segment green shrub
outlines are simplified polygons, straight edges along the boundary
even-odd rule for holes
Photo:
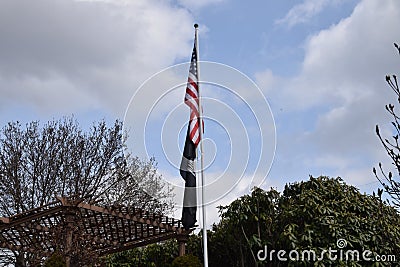
[[[53,253],[53,255],[47,259],[44,265],[44,267],[64,267],[66,266],[65,262],[65,258],[64,260],[63,256],[56,252],[57,253]]]
[[[202,267],[202,265],[199,259],[195,256],[190,254],[186,254],[186,255],[175,258],[173,262],[172,263],[172,267]]]

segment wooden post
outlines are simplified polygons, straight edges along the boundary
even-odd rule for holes
[[[188,234],[178,234],[176,238],[178,242],[179,250],[179,254],[177,255],[181,256],[185,255],[186,251],[186,244],[188,240],[189,236]]]
[[[66,225],[66,229],[65,252],[65,259],[66,267],[70,267],[71,265],[71,256],[73,249],[73,231],[75,220],[75,216],[76,216],[74,208],[68,207],[66,211],[65,218]]]

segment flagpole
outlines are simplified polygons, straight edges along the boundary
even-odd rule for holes
[[[202,214],[203,236],[203,245],[204,263],[204,267],[208,267],[208,253],[207,238],[206,219],[205,198],[204,189],[205,185],[204,170],[204,162],[203,137],[203,111],[201,103],[200,86],[200,65],[197,61],[197,70],[198,85],[199,98],[198,96],[199,102],[199,114],[200,120],[199,124],[200,136],[200,161],[201,167],[200,165],[201,184]],[[198,32],[198,24],[194,24],[195,32],[196,52],[196,56],[198,62],[199,60]]]

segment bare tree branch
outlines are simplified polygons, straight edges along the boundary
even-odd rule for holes
[[[18,122],[10,122],[0,130],[0,196],[0,216],[7,217],[42,206],[54,201],[55,196],[66,197],[90,203],[99,202],[106,205],[117,204],[147,208],[159,213],[169,211],[173,208],[171,197],[171,189],[163,181],[158,173],[154,159],[142,160],[127,153],[123,132],[122,122],[117,121],[109,128],[104,120],[96,123],[86,132],[82,131],[76,121],[72,117],[57,121],[50,121],[41,128],[38,121],[30,122],[24,127]],[[36,266],[38,258],[28,253],[5,254],[0,251],[0,262],[7,262],[13,265],[18,260],[29,266]],[[85,259],[85,254],[79,257]]]
[[[397,171],[398,177],[395,178],[391,172],[386,173],[383,169],[382,165],[383,164],[379,163],[379,168],[380,172],[379,175],[374,167],[373,172],[378,180],[382,185],[387,193],[391,196],[395,205],[400,209],[400,182],[398,182],[400,175],[400,148],[399,144],[400,128],[400,116],[396,114],[395,107],[392,103],[385,106],[387,112],[392,116],[392,125],[394,129],[394,134],[390,140],[381,136],[381,134],[378,125],[376,125],[376,133],[382,145],[386,151]],[[398,104],[400,104],[400,90],[398,82],[396,75],[386,75],[386,81],[389,86],[396,95]],[[394,45],[400,55],[400,48],[395,42]]]

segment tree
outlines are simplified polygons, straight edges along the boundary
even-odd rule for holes
[[[175,259],[172,263],[172,267],[202,267],[202,265],[199,259],[195,256],[190,254],[187,254],[176,258]]]
[[[66,266],[64,257],[58,253],[56,251],[54,254],[45,261],[44,267],[64,267]]]
[[[173,262],[178,258],[178,243],[176,239],[173,239],[162,242],[149,245],[145,247],[135,248],[130,250],[113,254],[107,257],[107,266],[130,266],[134,267],[138,266],[143,267],[169,267],[173,266]],[[192,259],[196,258],[195,262],[199,261],[201,264],[201,259],[203,259],[201,244],[202,240],[200,231],[199,235],[194,234],[190,235],[187,243],[186,250],[188,257]],[[186,256],[182,259],[178,259],[178,263],[187,258]]]
[[[258,264],[258,260],[255,251],[262,247],[263,243],[271,245],[273,229],[272,228],[273,220],[276,216],[276,205],[279,195],[278,191],[272,190],[266,192],[259,188],[255,188],[250,195],[246,195],[234,201],[229,206],[220,206],[219,209],[221,220],[218,224],[214,224],[209,238],[210,242],[209,248],[210,262],[210,266],[253,266]]]
[[[388,139],[381,136],[380,131],[378,125],[376,125],[376,133],[380,140],[383,146],[390,158],[397,171],[398,175],[396,179],[391,172],[386,173],[383,169],[381,162],[379,165],[380,175],[378,175],[376,169],[373,167],[373,171],[376,177],[382,185],[387,193],[391,196],[394,201],[394,204],[400,209],[400,182],[399,178],[400,174],[400,147],[399,143],[400,127],[400,116],[396,113],[394,104],[389,104],[385,106],[385,108],[392,118],[392,124],[394,128],[394,134],[391,141]],[[398,104],[400,104],[400,91],[396,75],[391,76],[387,75],[385,80],[396,95]],[[400,55],[400,47],[395,43],[394,45]]]
[[[311,249],[318,251],[330,247],[336,249],[338,248],[337,242],[341,239],[347,242],[346,249],[356,250],[360,252],[368,250],[380,255],[394,254],[399,255],[400,250],[398,246],[400,239],[400,216],[397,210],[382,201],[381,196],[361,194],[357,188],[346,184],[340,178],[332,179],[326,177],[312,178],[308,181],[293,184],[286,187],[280,200],[276,233],[280,233],[280,238],[277,238],[277,247],[300,250]],[[328,266],[378,266],[379,263],[357,262],[334,261],[329,259],[325,259],[321,262]],[[389,262],[387,266],[392,266]]]
[[[320,261],[313,261],[313,258],[299,258],[299,261],[279,261],[276,252],[283,249],[287,254],[292,250],[299,252],[311,250],[316,252],[316,256],[320,256],[323,249],[338,249],[337,243],[339,239],[346,240],[346,249],[362,252],[368,250],[380,255],[400,255],[400,216],[396,209],[381,200],[380,196],[361,194],[355,187],[347,185],[339,178],[333,179],[325,177],[311,178],[307,181],[286,185],[282,195],[272,189],[267,192],[256,187],[251,194],[241,197],[225,207],[220,207],[221,221],[214,226],[210,235],[209,250],[209,260],[211,266],[339,266],[389,266],[393,263],[334,260],[326,256]],[[259,260],[257,253],[266,246],[269,251],[276,250],[271,260],[268,253],[266,260]]]
[[[132,249],[127,251],[117,253],[110,255],[107,259],[107,265],[114,266],[130,266],[153,267],[170,267],[173,261],[178,255],[178,245],[175,239],[171,239],[160,243],[151,244],[145,247],[141,247]]]
[[[363,261],[362,253],[369,250],[375,255],[400,255],[400,215],[395,208],[382,201],[381,194],[375,195],[361,194],[358,189],[343,182],[342,178],[314,177],[306,181],[287,185],[281,194],[273,189],[266,191],[259,188],[254,188],[251,194],[240,197],[228,205],[219,207],[221,220],[208,231],[208,239],[209,265],[222,267],[265,266],[392,266],[398,262],[391,262]],[[172,266],[171,256],[176,257],[177,245],[175,240],[147,247],[117,254],[108,262],[114,266],[125,266],[124,264],[131,266]],[[338,250],[339,241],[345,244],[342,251],[346,257],[347,249],[351,252],[358,251],[360,261],[348,253],[348,261],[345,257],[334,260],[326,255],[320,261],[316,261],[305,254],[305,258],[294,261],[279,261],[276,254],[280,249],[288,253],[292,250],[299,252],[315,251],[316,259],[320,257],[324,249]],[[187,252],[201,260],[203,257],[201,247],[202,243],[201,232],[190,236],[187,246]],[[266,247],[271,251],[276,251],[271,258],[259,259],[258,252]],[[140,262],[133,260],[138,258],[144,260]],[[339,252],[331,256],[340,256]]]
[[[42,127],[37,121],[29,123],[24,127],[18,122],[10,122],[0,131],[0,196],[0,216],[7,217],[39,207],[54,201],[56,196],[67,197],[87,202],[94,202],[105,205],[133,205],[159,212],[164,212],[172,210],[171,190],[162,180],[157,172],[155,159],[142,160],[127,153],[122,127],[122,122],[117,121],[109,128],[103,120],[93,124],[89,131],[84,132],[73,118],[66,118],[62,120],[49,122]],[[22,264],[29,264],[31,255],[14,252],[14,258]],[[0,259],[5,265],[10,259],[7,253],[0,253]],[[149,195],[144,189],[152,190]]]

